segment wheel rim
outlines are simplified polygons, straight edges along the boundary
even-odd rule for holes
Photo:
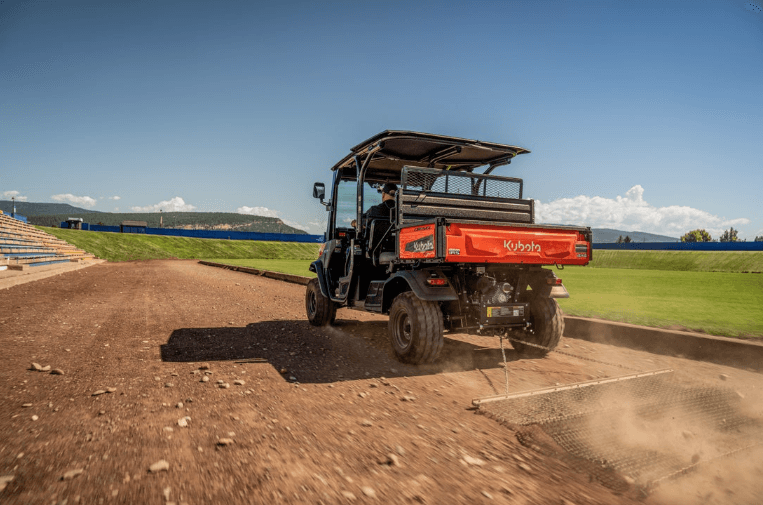
[[[394,335],[397,347],[404,351],[408,349],[411,343],[412,337],[412,329],[410,320],[406,311],[402,311],[396,315],[395,330]]]
[[[316,311],[317,304],[317,300],[315,292],[311,291],[309,294],[308,299],[308,313],[311,318],[315,315]]]

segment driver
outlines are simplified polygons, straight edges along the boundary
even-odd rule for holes
[[[395,207],[395,194],[398,188],[396,184],[389,182],[384,184],[381,190],[382,196],[382,201],[380,204],[370,207],[366,213],[366,220],[377,219],[384,219],[389,220],[391,212]]]
[[[382,201],[380,204],[370,207],[364,214],[364,222],[368,223],[373,219],[379,219],[390,220],[391,211],[395,209],[395,194],[398,188],[396,184],[387,182],[381,187]],[[352,227],[356,227],[356,220],[352,220],[351,225]]]

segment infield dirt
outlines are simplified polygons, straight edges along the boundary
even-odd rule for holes
[[[154,260],[145,262],[106,263],[0,291],[0,388],[0,501],[7,503],[418,503],[617,504],[638,503],[759,503],[763,492],[763,459],[760,454],[734,458],[733,463],[712,466],[692,479],[679,480],[645,499],[633,489],[604,487],[579,466],[520,444],[514,431],[468,408],[472,398],[500,393],[505,388],[501,352],[495,339],[449,334],[439,364],[426,367],[405,366],[393,359],[386,334],[387,318],[343,309],[338,312],[336,327],[321,329],[308,326],[304,315],[304,286],[199,265],[193,261]],[[623,366],[644,370],[672,367],[682,382],[724,383],[759,406],[763,375],[741,370],[563,338],[560,348],[569,354],[553,353],[544,359],[526,360],[507,349],[510,389],[516,391],[624,374]],[[32,363],[62,370],[63,376],[31,370]],[[148,470],[163,459],[168,469]]]

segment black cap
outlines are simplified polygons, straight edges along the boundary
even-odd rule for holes
[[[389,182],[384,184],[381,190],[382,193],[393,194],[396,192],[398,188],[396,184]]]

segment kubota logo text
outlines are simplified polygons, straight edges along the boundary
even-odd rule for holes
[[[510,251],[515,252],[540,252],[541,248],[540,244],[536,244],[533,242],[523,244],[520,240],[515,243],[511,240],[504,240],[504,247]]]

